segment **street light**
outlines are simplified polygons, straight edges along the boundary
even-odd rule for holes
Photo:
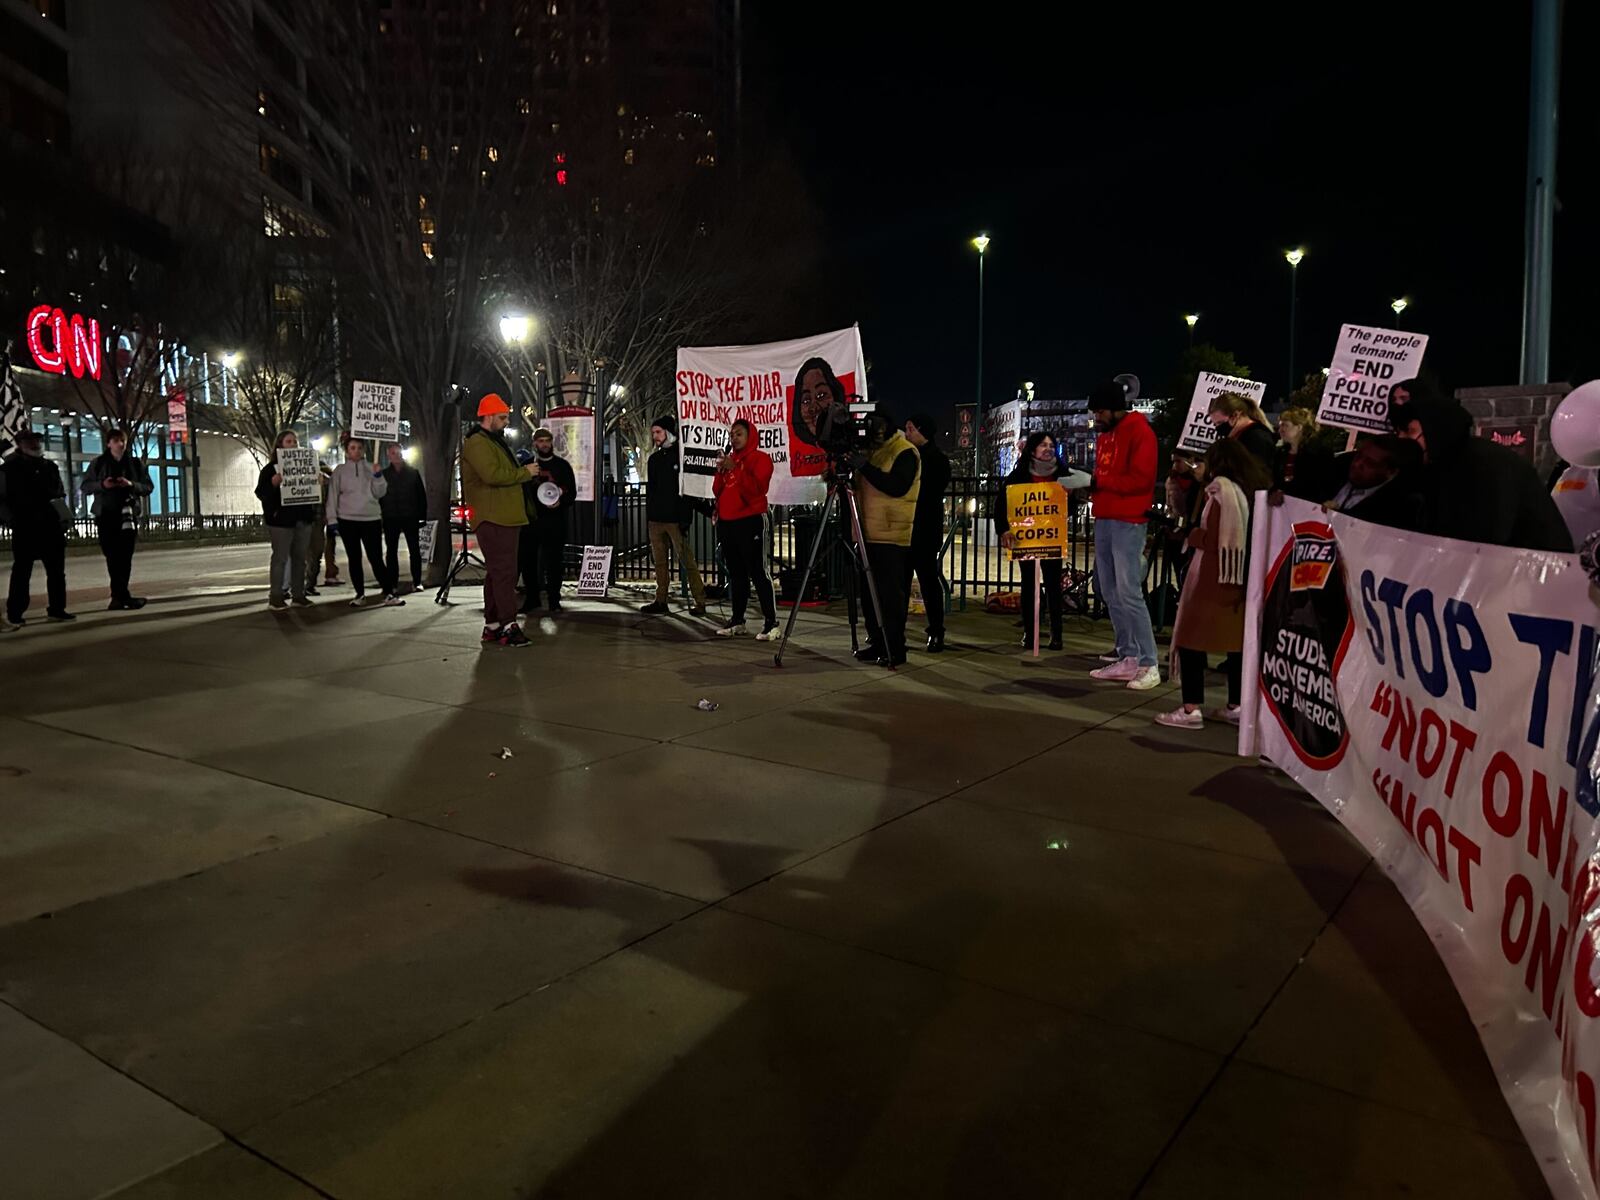
[[[499,329],[503,340],[509,344],[520,345],[526,341],[533,331],[534,322],[532,318],[523,314],[506,314],[499,319]]]
[[[1195,329],[1200,318],[1198,314],[1185,314],[1184,320],[1188,328],[1189,336],[1189,343],[1192,348],[1193,345]]]
[[[226,351],[221,356],[221,360],[224,367],[229,370],[235,370],[243,357],[238,351]]]
[[[1286,252],[1284,256],[1291,268],[1291,298],[1289,320],[1290,324],[1289,335],[1288,391],[1292,393],[1297,387],[1295,372],[1295,354],[1296,332],[1297,269],[1305,256],[1305,249],[1297,247]]]
[[[977,370],[975,406],[975,428],[980,431],[980,440],[974,452],[975,473],[982,473],[982,450],[981,433],[984,415],[983,402],[984,280],[984,262],[987,248],[991,240],[985,232],[971,238],[971,244],[976,248],[979,257],[978,280]]]
[[[1401,315],[1410,304],[1409,300],[1403,296],[1392,301],[1390,305],[1391,308],[1397,318]]]

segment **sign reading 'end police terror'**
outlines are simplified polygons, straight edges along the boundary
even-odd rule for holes
[[[1343,325],[1318,412],[1319,422],[1363,433],[1389,433],[1388,415],[1390,391],[1394,384],[1417,376],[1428,340],[1425,335],[1351,325]]]
[[[1011,556],[1013,560],[1028,559],[1059,559],[1065,556],[1067,500],[1066,491],[1059,482],[1046,482],[1007,485],[1006,492],[1009,527],[1012,538]]]

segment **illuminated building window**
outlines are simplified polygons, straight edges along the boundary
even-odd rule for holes
[[[424,217],[419,222],[419,229],[422,234],[431,237],[435,234],[435,221],[429,217]]]
[[[490,162],[498,162],[500,156],[498,148],[492,145],[487,148],[487,156]]]
[[[428,162],[428,148],[425,143],[422,147],[417,150],[417,157],[424,162]]]
[[[431,241],[422,241],[422,251],[425,257],[431,261],[434,257],[434,243]]]
[[[557,171],[555,177],[558,186],[566,186],[568,182],[567,172],[564,168]]]
[[[631,166],[635,164],[635,149],[630,147],[624,152],[624,163]]]

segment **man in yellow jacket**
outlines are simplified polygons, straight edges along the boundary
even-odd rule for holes
[[[481,643],[512,647],[528,646],[529,640],[518,626],[515,588],[521,527],[529,523],[523,486],[535,472],[534,464],[519,465],[504,436],[511,409],[499,395],[490,392],[481,399],[477,408],[478,424],[467,436],[461,449],[463,502],[468,509],[467,519],[477,538],[487,569],[484,593],[485,620]]]
[[[905,632],[907,613],[906,577],[921,473],[920,454],[902,432],[893,428],[883,413],[868,416],[867,460],[858,468],[855,486],[859,502],[867,563],[883,614],[883,626],[880,630],[864,577],[858,589],[868,631],[868,644],[856,652],[857,659],[897,666],[906,662]]]

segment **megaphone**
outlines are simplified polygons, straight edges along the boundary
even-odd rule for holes
[[[1552,445],[1560,456],[1571,465],[1582,467],[1600,467],[1600,379],[1577,387],[1563,399],[1552,417],[1550,435]]]

